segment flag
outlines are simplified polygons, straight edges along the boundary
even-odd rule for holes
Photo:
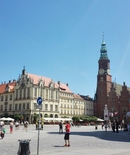
[[[114,115],[117,115],[118,114],[118,110],[117,112],[114,112]]]

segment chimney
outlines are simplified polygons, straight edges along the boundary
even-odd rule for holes
[[[66,85],[68,88],[68,83]]]
[[[9,80],[9,83],[11,83],[11,80]]]

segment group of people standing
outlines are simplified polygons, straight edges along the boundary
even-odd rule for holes
[[[116,119],[111,123],[112,122],[106,123],[108,122],[103,123],[102,121],[102,130],[104,127],[107,132],[108,127],[110,129],[111,128],[113,132],[117,132],[118,133],[119,132],[119,128],[123,129],[122,128],[121,125],[120,125],[118,120]]]
[[[20,125],[18,121],[15,122],[15,124],[12,120],[9,125],[10,133],[11,134],[13,133],[13,129],[15,125],[15,130],[18,130]],[[5,136],[5,132],[6,132],[5,126],[3,121],[1,121],[0,124],[0,135],[2,140]],[[27,132],[28,124],[29,124],[28,121],[25,121],[23,124],[24,128],[22,129],[25,129]]]

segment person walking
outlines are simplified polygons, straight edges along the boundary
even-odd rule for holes
[[[2,125],[1,130],[1,139],[3,139],[5,135],[6,130],[5,129],[4,125]]]
[[[12,134],[13,130],[13,122],[11,120],[10,125],[10,134]]]
[[[128,132],[129,135],[130,133],[130,124],[129,122],[127,126]]]
[[[68,146],[69,148],[70,144],[70,125],[68,121],[66,121],[65,130],[65,137],[64,135],[65,145],[63,146]]]
[[[108,129],[107,121],[104,126],[105,126],[105,130],[107,133],[107,127]]]
[[[117,134],[119,131],[119,124],[118,120],[115,120],[116,130]]]
[[[63,134],[63,125],[62,120],[59,124],[59,134]]]

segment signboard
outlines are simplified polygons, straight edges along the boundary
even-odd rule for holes
[[[42,98],[40,97],[38,97],[37,100],[38,105],[41,105],[42,103]]]

